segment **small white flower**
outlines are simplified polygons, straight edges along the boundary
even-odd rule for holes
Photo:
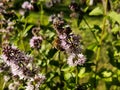
[[[35,75],[34,80],[37,82],[36,87],[39,87],[42,82],[43,84],[44,79],[45,81],[45,76],[41,74],[37,74],[39,75]]]
[[[86,57],[82,54],[78,54],[77,57],[78,55],[78,59],[79,60],[75,61],[76,66],[78,64],[79,65],[83,65],[85,63],[86,59]]]
[[[23,10],[24,9],[27,9],[29,4],[31,4],[27,1],[25,1],[22,5]]]
[[[67,62],[70,66],[74,66],[73,59],[75,58],[75,54],[74,53],[72,54],[68,57]]]
[[[4,5],[1,1],[0,4],[1,7]]]
[[[25,11],[22,9],[19,10],[20,15],[23,15],[21,16],[25,15]]]
[[[90,0],[89,3],[90,6],[92,6],[94,2],[94,0]]]
[[[13,83],[10,83],[8,88],[10,89],[8,90],[17,90],[19,86],[19,83],[15,83],[17,82]]]
[[[34,10],[32,9],[34,8],[32,4],[29,4],[27,8],[30,10]]]
[[[48,20],[49,22],[53,22],[53,21],[56,16],[55,14],[54,14],[50,16]]]
[[[67,52],[69,50],[70,46],[71,45],[64,40],[61,40],[61,44],[62,48],[66,50]]]
[[[5,75],[4,77],[4,81],[7,82],[10,78],[10,77]]]
[[[46,2],[46,6],[47,8],[51,8],[53,5],[54,4],[50,1],[48,2]]]
[[[30,81],[29,83],[28,81],[27,86],[25,86],[26,89],[24,90],[34,90],[34,85],[32,85]]]
[[[15,90],[15,86],[14,83],[10,83],[8,88],[10,89],[8,90]]]
[[[3,53],[1,56],[4,62],[9,66],[10,66],[15,63],[13,62],[15,61],[10,60],[6,60],[9,58],[5,55]]]
[[[1,57],[4,61],[5,62],[7,62],[7,58],[8,58],[6,55],[2,54]]]
[[[85,63],[86,59],[84,55],[82,54],[76,54],[72,53],[68,58],[68,59],[67,63],[71,66],[83,65]]]
[[[60,37],[58,38],[62,39],[66,39],[67,37],[68,36],[64,33],[58,36]]]
[[[21,71],[19,66],[14,64],[12,64],[11,67],[11,71],[13,75],[18,75]]]
[[[33,5],[27,1],[26,1],[22,4],[22,8],[25,9],[32,10],[33,9]]]

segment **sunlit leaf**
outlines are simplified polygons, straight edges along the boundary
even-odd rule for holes
[[[85,68],[81,68],[78,75],[79,77],[83,77],[85,72]]]
[[[68,64],[66,64],[62,66],[61,70],[64,71],[69,71],[70,70],[70,66],[69,68]]]
[[[23,31],[22,36],[25,37],[26,36],[28,31],[34,26],[32,25],[28,25],[30,26],[26,26],[28,27]]]
[[[64,78],[65,76],[65,80],[71,79],[69,78],[72,76],[71,73],[67,73],[69,72],[65,73]]]
[[[97,44],[98,43],[94,43],[90,44],[87,48],[89,50],[94,50],[92,51],[96,50]]]
[[[89,15],[100,16],[98,15],[103,15],[103,11],[100,7],[96,7],[96,8],[92,10],[89,14]]]
[[[103,74],[103,77],[110,77],[112,74],[113,73],[109,71],[108,73],[108,71],[104,71],[102,74]]]
[[[115,35],[120,29],[120,27],[117,26],[113,28],[112,31]]]
[[[110,12],[108,15],[113,21],[117,21],[120,25],[120,14],[119,14],[114,11]]]

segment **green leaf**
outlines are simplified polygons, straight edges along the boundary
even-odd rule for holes
[[[120,25],[120,14],[117,13],[113,11],[109,13],[108,16],[109,17],[114,21],[117,21]]]
[[[94,25],[94,29],[98,30],[98,32],[101,32],[102,30],[99,25]]]
[[[94,54],[93,50],[86,49],[85,54],[88,59],[90,59]]]
[[[64,77],[66,81],[67,80],[70,79],[71,75],[72,77],[71,73],[65,73]]]
[[[30,26],[26,26],[28,27],[23,31],[22,36],[23,37],[27,36],[27,32],[34,26],[32,25],[28,25]]]
[[[61,71],[67,72],[65,71],[68,71],[70,72],[74,71],[75,68],[74,67],[70,67],[68,66],[70,65],[66,64],[62,66]]]
[[[92,50],[95,51],[97,47],[97,43],[94,43],[90,44],[87,48],[88,50]]]
[[[49,73],[48,72],[46,76],[47,78],[47,82],[50,82],[53,77],[54,79],[54,73],[50,72]]]
[[[82,78],[83,77],[84,77],[85,72],[85,68],[81,68],[79,72],[78,76]]]
[[[78,28],[83,18],[83,15],[79,14],[79,16],[77,22],[77,23]]]
[[[120,46],[120,40],[116,41],[115,42],[114,40],[113,45],[118,46]]]
[[[51,60],[49,64],[52,65],[59,67],[57,66],[59,66],[59,62],[54,60]]]
[[[102,73],[104,77],[110,77],[112,74],[113,73],[109,71],[105,71]]]
[[[47,55],[48,58],[52,58],[54,55],[58,50],[54,48],[50,49]]]
[[[117,26],[113,28],[112,31],[115,35],[120,29],[120,27]]]
[[[61,70],[64,71],[69,71],[70,70],[70,66],[69,68],[68,64],[66,64],[62,66]]]
[[[89,15],[100,16],[98,15],[103,15],[103,11],[100,7],[96,7],[96,8],[92,10],[89,14]]]

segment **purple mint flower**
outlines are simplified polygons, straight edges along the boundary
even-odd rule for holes
[[[17,76],[16,75],[20,77],[20,79],[26,78],[26,76],[28,77],[30,75],[26,75],[25,76],[25,72],[24,74],[25,70],[29,71],[29,69],[27,69],[27,66],[30,62],[31,64],[32,59],[33,60],[30,56],[26,55],[18,49],[16,47],[9,45],[8,45],[4,47],[2,53],[3,51],[2,57],[3,61],[9,66],[10,66],[11,70],[11,74],[12,72],[13,76]],[[33,72],[29,73],[30,74]]]
[[[43,83],[44,80],[45,80],[45,76],[42,75],[41,74],[39,74],[39,72],[37,70],[39,69],[35,67],[33,67],[33,63],[32,62],[34,60],[29,56],[24,53],[17,48],[15,47],[10,45],[6,45],[6,46],[4,46],[3,50],[2,50],[2,58],[4,63],[10,67],[10,71],[13,77],[14,76],[14,77],[18,77],[20,80],[24,80],[28,82],[29,81],[32,80],[32,82],[34,82],[35,83],[35,85],[33,85],[33,86],[36,86],[34,87],[35,90],[38,90],[39,86],[41,85],[41,83]],[[9,88],[12,88],[13,86],[15,86],[14,88],[17,88],[18,87],[18,84],[14,82],[14,83],[13,83],[9,85]],[[31,90],[31,89],[29,89],[31,87],[32,88],[32,85],[31,86],[30,85],[26,86],[26,90]],[[29,65],[32,63],[32,65],[30,66]],[[1,70],[3,69],[0,67]],[[17,85],[16,87],[15,85]],[[3,67],[4,70],[4,67]],[[40,38],[41,39],[41,38]],[[3,64],[4,65],[4,64]],[[9,70],[9,69],[8,69]],[[16,89],[15,90],[16,90]],[[33,90],[33,89],[32,90]]]
[[[23,10],[24,9],[27,9],[29,4],[31,4],[27,1],[25,1],[22,5]]]
[[[83,65],[85,63],[86,59],[84,55],[82,54],[77,54],[77,55],[73,53],[68,57],[67,63],[71,66]]]
[[[40,49],[41,48],[41,44],[43,39],[41,36],[34,36],[34,38],[33,36],[31,40],[30,38],[30,47],[37,49]]]
[[[26,1],[22,4],[22,8],[25,9],[32,10],[33,9],[33,5],[27,1]]]

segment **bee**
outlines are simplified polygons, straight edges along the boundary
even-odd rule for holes
[[[57,36],[57,39],[56,37],[52,43],[54,48],[58,49],[56,50],[64,51],[64,50],[61,46],[61,41]]]

